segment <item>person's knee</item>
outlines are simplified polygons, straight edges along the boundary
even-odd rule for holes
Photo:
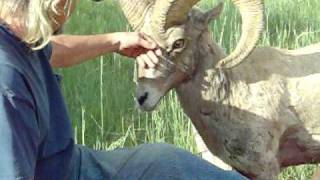
[[[245,179],[238,174],[234,172],[230,172],[224,171],[212,165],[198,157],[182,149],[176,148],[175,146],[168,144],[146,144],[138,147],[138,152],[136,155],[143,157],[143,161],[148,163],[148,170],[153,174],[157,174],[157,173],[162,175],[162,177],[165,173],[167,177],[179,177],[179,179],[206,179],[214,177],[217,179],[225,178],[223,179]]]
[[[188,156],[185,154],[189,154],[189,153],[174,146],[169,144],[163,143],[160,143],[156,144],[148,144],[139,146],[139,154],[143,155],[147,160],[151,162],[155,162],[156,161],[159,166],[161,165],[165,165],[169,166],[172,165],[176,165],[183,161],[183,156]]]
[[[179,169],[187,169],[193,166],[191,165],[195,163],[200,160],[199,159],[193,155],[191,153],[184,150],[176,147],[172,145],[163,143],[158,143],[160,144],[154,144],[142,145],[140,150],[140,154],[143,154],[146,159],[150,162],[157,162],[155,163],[158,168],[168,168],[173,170],[178,168]]]
[[[169,144],[163,143],[159,143],[155,144],[146,144],[138,146],[140,153],[142,153],[146,156],[162,157],[166,157],[175,155],[175,154],[179,153],[180,150],[174,146]]]

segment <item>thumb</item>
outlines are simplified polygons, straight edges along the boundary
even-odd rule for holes
[[[147,35],[143,33],[139,33],[139,45],[143,47],[144,48],[152,50],[156,48],[157,46],[157,45],[152,38]]]

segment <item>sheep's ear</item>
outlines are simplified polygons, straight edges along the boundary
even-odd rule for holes
[[[223,2],[220,2],[219,4],[212,9],[204,13],[201,19],[204,24],[204,25],[208,25],[210,22],[211,21],[219,17],[221,14],[223,10],[224,5]]]

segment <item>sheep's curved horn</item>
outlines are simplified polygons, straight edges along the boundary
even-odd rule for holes
[[[61,1],[56,1],[51,4],[51,6],[53,6],[50,10],[48,14],[49,16],[49,18],[51,18],[53,22],[52,21],[53,30],[54,32],[60,30],[58,29],[62,27],[61,26],[71,14],[71,13],[74,9],[76,4],[75,1],[67,0],[59,0]]]
[[[264,5],[263,0],[231,0],[239,9],[241,14],[242,20],[242,34],[239,42],[236,48],[230,55],[223,59],[218,63],[216,67],[221,68],[230,68],[235,66],[241,63],[241,61],[249,55],[256,45],[264,26]],[[166,30],[174,25],[177,25],[185,21],[188,13],[193,6],[200,0],[157,0],[154,7],[151,25],[155,35],[160,36],[161,40],[165,34]]]
[[[259,39],[264,27],[264,5],[263,0],[233,0],[233,3],[239,8],[242,18],[242,34],[239,42],[237,45],[236,49],[225,58],[218,62],[216,66],[218,68],[231,68],[236,66],[240,64],[252,51],[255,47]]]
[[[201,0],[157,0],[155,4],[153,12],[152,19],[151,27],[154,32],[155,35],[158,36],[163,37],[165,33],[168,28],[174,26],[172,25],[177,25],[183,22],[187,19],[187,15],[192,7],[198,2]]]
[[[154,0],[119,0],[119,3],[121,7],[124,14],[132,28],[136,31],[140,30],[144,24],[146,14],[147,14],[150,8],[154,2]]]

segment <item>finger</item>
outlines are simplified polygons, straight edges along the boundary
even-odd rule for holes
[[[149,57],[145,54],[144,54],[140,56],[143,60],[145,64],[146,64],[148,68],[154,68],[155,66],[155,65]]]
[[[141,57],[142,56],[138,56],[136,59],[139,67],[145,68],[146,66],[145,62],[144,61]]]
[[[162,56],[162,51],[160,49],[156,49],[155,52],[157,56]]]
[[[144,68],[148,67],[147,66],[145,62],[142,58],[142,57],[139,56],[137,59],[138,66]]]
[[[148,56],[154,64],[155,65],[159,63],[159,59],[156,55],[155,52],[151,51],[148,51],[147,54]]]
[[[139,45],[143,47],[143,48],[150,49],[151,49],[151,50],[156,48],[157,46],[157,45],[154,40],[150,37],[143,33],[139,33],[139,37],[140,37],[139,41]]]
[[[139,37],[140,37],[145,40],[150,42],[154,42],[154,41],[151,37],[146,34],[142,32],[139,32]]]

